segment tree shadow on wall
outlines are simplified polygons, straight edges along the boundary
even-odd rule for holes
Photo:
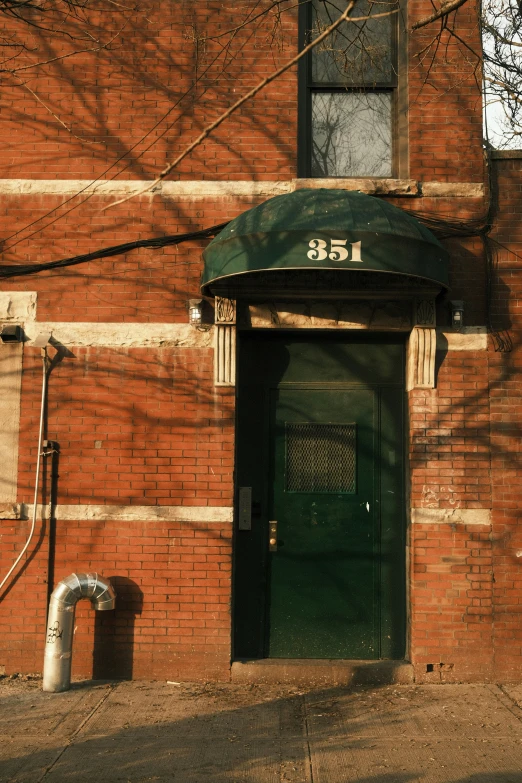
[[[110,576],[109,578],[116,592],[116,608],[112,611],[101,611],[95,613],[95,641],[93,655],[93,679],[132,679],[133,675],[135,620],[137,616],[141,615],[143,604],[143,592],[133,580],[120,576]]]

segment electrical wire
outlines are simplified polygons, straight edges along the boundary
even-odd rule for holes
[[[0,279],[29,275],[39,272],[76,265],[90,261],[123,254],[139,248],[148,248],[159,249],[166,246],[180,244],[186,241],[211,238],[216,235],[227,225],[229,221],[221,223],[198,231],[134,241],[118,245],[106,247],[96,251],[60,260],[36,264],[0,265]],[[458,237],[482,236],[488,229],[485,219],[480,219],[465,221],[452,221],[422,212],[407,211],[409,214],[427,227],[440,239],[448,239]]]
[[[59,260],[37,264],[27,264],[5,265],[0,266],[0,279],[6,279],[15,277],[31,275],[39,272],[72,266],[99,259],[123,254],[139,248],[152,248],[157,249],[172,245],[176,245],[186,241],[211,238],[217,234],[227,225],[228,221],[199,231],[175,235],[168,235],[150,239],[138,240],[114,246],[103,248],[97,251]]]
[[[492,335],[496,351],[509,352],[512,348],[512,340],[507,330],[494,326],[491,309],[492,293],[495,269],[493,244],[498,244],[490,237],[496,205],[496,188],[491,173],[491,167],[488,163],[489,189],[489,198],[487,210],[483,217],[457,221],[449,217],[431,213],[407,210],[408,214],[427,227],[440,240],[479,237],[483,245],[486,261],[486,317],[488,332]],[[108,247],[92,252],[55,261],[38,264],[13,264],[0,266],[0,279],[28,276],[40,272],[69,267],[95,260],[124,254],[139,248],[149,248],[156,249],[180,244],[186,241],[208,239],[217,235],[228,223],[228,221],[197,231],[135,241]]]
[[[199,84],[229,46],[224,46],[207,66],[202,73],[197,76],[193,85],[180,96],[177,100],[141,138],[99,175],[74,194],[60,204],[14,233],[3,239],[4,251],[12,248],[44,230],[58,221],[85,203],[96,194],[95,190],[89,194],[77,204],[73,204],[71,207],[43,226],[24,236],[9,245],[5,244],[53,214],[90,189],[131,153],[151,135]],[[124,172],[147,152],[167,133],[171,130],[175,123],[175,120],[156,136],[153,141],[122,168],[107,180],[112,181]],[[246,46],[255,33],[255,29],[240,46],[238,53]],[[211,86],[207,86],[198,97],[201,99]]]

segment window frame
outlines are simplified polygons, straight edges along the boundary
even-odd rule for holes
[[[298,178],[321,179],[312,175],[312,93],[392,93],[391,138],[391,177],[378,177],[371,175],[352,175],[328,176],[327,179],[374,179],[407,178],[409,174],[407,72],[408,63],[406,30],[407,24],[405,0],[399,0],[399,10],[393,36],[393,62],[396,72],[393,85],[380,83],[368,84],[362,83],[352,87],[339,84],[317,83],[312,82],[312,51],[298,62],[298,115],[297,174]],[[309,42],[308,33],[312,25],[312,1],[300,4],[298,18],[298,45],[300,52]]]

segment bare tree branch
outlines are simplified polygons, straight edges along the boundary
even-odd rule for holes
[[[499,41],[511,47],[511,46],[518,47],[522,48],[522,43],[514,40],[505,38],[499,30],[495,28],[486,22],[483,21],[483,28],[493,36]]]
[[[413,31],[424,27],[456,10],[467,2],[469,0],[449,0],[446,2],[442,3],[441,7],[432,14],[431,15],[420,20],[413,25],[411,29]]]
[[[198,146],[218,127],[225,121],[246,102],[258,94],[261,90],[288,70],[324,40],[345,21],[349,20],[349,16],[355,4],[355,0],[349,0],[345,11],[327,28],[304,48],[294,57],[259,83],[204,129],[202,133],[173,161],[167,165],[151,183],[137,193],[114,202],[108,205],[101,211],[104,211],[150,191],[166,178],[170,172]],[[385,16],[398,13],[398,8],[380,15]]]
[[[484,76],[486,105],[490,105],[492,98],[500,100],[501,111],[488,115],[488,129],[491,133],[494,146],[504,147],[516,145],[518,148],[522,125],[522,15],[519,0],[483,0],[480,19],[483,32]]]
[[[168,118],[191,95],[194,102],[203,98],[209,87],[218,81],[219,77],[226,73],[227,61],[220,68],[220,73],[210,79],[209,75],[213,66],[217,64],[224,53],[229,62],[233,62],[255,34],[255,29],[250,34],[240,45],[234,54],[229,53],[230,46],[237,33],[232,34],[229,41],[222,46],[220,50],[197,76],[192,84],[184,92],[177,96],[166,112],[150,127],[148,131],[135,142],[121,155],[98,174],[98,176],[74,194],[70,196],[60,205],[53,208],[24,227],[4,239],[4,243],[16,237],[57,212],[60,213],[42,227],[36,228],[29,234],[21,237],[9,245],[3,247],[4,251],[12,248],[52,225],[91,199],[96,191],[95,185],[120,164],[124,160],[133,154],[132,158],[110,178],[111,180],[125,172],[171,130],[176,121],[171,122],[160,132],[153,139],[149,144],[136,153],[136,151]],[[201,86],[206,76],[208,80],[197,95],[196,90]],[[69,206],[64,210],[65,205]]]
[[[251,24],[268,13],[275,8],[278,8],[278,12],[282,10],[287,11],[292,9],[302,4],[311,1],[309,0],[300,0],[295,4],[281,9],[280,6],[285,3],[291,0],[274,0],[269,6],[261,11],[257,14],[249,18],[240,24],[215,36],[203,36],[198,40],[207,41],[211,40],[215,41],[225,36],[233,34],[243,29],[246,25]]]
[[[18,77],[17,77],[20,83],[20,86],[26,90],[52,115],[65,130],[78,140],[84,143],[95,144],[100,144],[104,142],[87,139],[77,136],[70,127],[67,126],[40,97],[40,96]]]
[[[12,74],[46,65],[77,55],[90,52],[97,52],[109,44],[103,44],[103,45],[90,48],[77,50],[46,60],[14,68],[0,68],[0,73],[8,73]]]

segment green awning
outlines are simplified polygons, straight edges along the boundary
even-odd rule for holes
[[[378,272],[414,276],[448,288],[448,254],[432,233],[408,213],[384,200],[353,191],[322,189],[303,189],[292,193],[275,197],[245,212],[234,219],[213,239],[204,252],[203,294],[212,295],[212,285],[246,273],[265,272],[272,270],[327,269]]]

